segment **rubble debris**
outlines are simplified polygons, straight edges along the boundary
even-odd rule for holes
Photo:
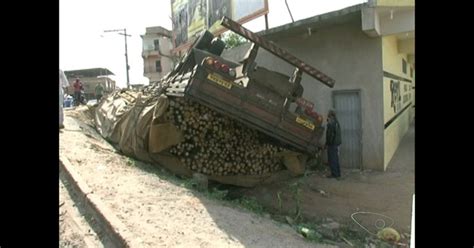
[[[389,242],[393,242],[395,243],[399,241],[400,239],[400,235],[395,229],[388,227],[379,231],[377,235],[379,239]]]

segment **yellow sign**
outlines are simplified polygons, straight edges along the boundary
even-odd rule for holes
[[[216,83],[221,86],[222,86],[228,89],[231,89],[232,85],[232,83],[221,78],[218,74],[210,73],[209,72],[207,79],[208,79]]]
[[[302,118],[298,116],[296,119],[296,122],[312,130],[316,129],[315,128],[315,125],[309,121]]]

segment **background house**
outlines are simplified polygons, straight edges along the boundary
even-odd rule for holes
[[[335,109],[342,127],[343,142],[340,153],[341,167],[385,170],[415,115],[415,102],[414,1],[383,1],[379,0],[349,7],[341,10],[312,17],[257,33],[274,42],[304,61],[312,65],[336,80],[335,88],[329,88],[303,73],[302,84],[305,90],[303,97],[314,102],[316,111],[326,116],[329,109]],[[259,49],[257,64],[286,74],[290,76],[295,68],[263,49]]]
[[[115,75],[111,71],[105,68],[91,68],[87,69],[64,71],[64,72],[68,80],[70,85],[67,89],[66,93],[72,95],[74,91],[73,86],[72,86],[77,77],[79,78],[83,84],[86,99],[95,99],[95,88],[100,82],[104,88],[104,92],[107,93],[112,92],[116,87],[116,82],[108,76]]]
[[[144,76],[149,78],[150,82],[156,82],[173,69],[174,65],[174,58],[172,55],[171,50],[173,49],[173,45],[170,31],[160,26],[154,27],[147,27],[145,35],[141,35],[143,42],[143,48],[142,55],[144,62]]]

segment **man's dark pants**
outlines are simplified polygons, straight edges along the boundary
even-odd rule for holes
[[[80,101],[81,102],[80,98],[81,96],[81,92],[79,92],[75,91],[74,94],[74,100],[77,105],[79,105]]]
[[[331,171],[331,175],[335,177],[340,177],[340,169],[338,153],[338,146],[336,145],[328,145],[327,150],[328,154],[328,160],[330,167]]]

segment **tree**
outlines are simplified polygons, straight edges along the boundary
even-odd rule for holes
[[[226,47],[229,48],[233,48],[238,46],[249,41],[246,39],[239,35],[235,33],[231,32],[226,32],[228,33],[224,33],[223,36],[222,40],[226,43]]]

